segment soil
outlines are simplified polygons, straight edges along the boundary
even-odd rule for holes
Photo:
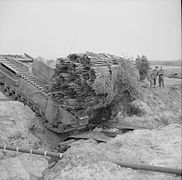
[[[102,180],[113,179],[124,180],[128,179],[133,180],[151,180],[155,179],[160,180],[167,180],[165,179],[176,180],[181,179],[181,177],[170,174],[142,171],[121,167],[111,162],[113,159],[123,162],[153,165],[181,169],[181,134],[181,84],[173,85],[169,84],[164,88],[160,88],[158,87],[151,89],[149,87],[143,88],[142,98],[135,100],[132,104],[133,107],[142,113],[130,116],[123,116],[122,112],[118,114],[117,121],[127,123],[136,126],[148,127],[148,129],[131,131],[123,134],[120,134],[105,143],[99,143],[93,139],[87,140],[82,140],[72,143],[70,148],[64,153],[64,158],[57,163],[54,167],[43,172],[43,179],[48,180],[55,180],[59,179],[68,180],[95,179]]]
[[[181,178],[174,175],[162,173],[141,171],[128,168],[121,167],[111,162],[113,159],[118,161],[131,163],[144,164],[155,165],[165,167],[177,168],[181,168],[181,125],[173,123],[164,127],[159,129],[149,130],[136,130],[130,133],[126,133],[122,135],[119,135],[115,138],[106,143],[98,143],[93,140],[89,140],[85,141],[81,140],[74,143],[72,145],[64,154],[64,158],[57,163],[56,166],[51,169],[46,170],[43,176],[45,180],[54,180],[61,179],[66,180],[70,179],[73,180],[90,179],[88,180],[99,179],[97,180],[104,179],[104,180],[111,179],[125,180],[128,179],[132,180],[139,179],[150,179],[150,180],[154,179],[161,180],[172,179],[176,180]]]
[[[22,103],[17,101],[10,101],[0,92],[0,145],[6,145],[13,146],[21,148],[45,150],[49,150],[50,146],[47,142],[39,139],[31,133],[30,128],[31,122],[36,118],[34,113],[32,112],[30,108],[26,106]],[[5,180],[13,179],[17,180],[21,179],[26,180],[34,179],[35,180],[39,179],[42,175],[42,173],[48,166],[48,162],[45,158],[34,155],[19,153],[12,151],[0,151],[0,179]]]
[[[134,126],[147,127],[148,129],[135,130],[124,133],[120,132],[116,137],[104,142],[98,142],[93,138],[86,140],[79,140],[70,144],[70,148],[64,152],[63,157],[53,167],[49,167],[49,159],[39,156],[14,152],[0,152],[0,173],[1,179],[7,180],[11,179],[36,180],[40,179],[51,180],[64,179],[62,180],[93,179],[116,179],[120,180],[124,179],[137,180],[151,180],[155,179],[160,180],[178,180],[182,177],[169,174],[154,172],[149,172],[122,167],[112,162],[112,159],[130,163],[146,164],[174,168],[181,168],[181,96],[181,81],[172,85],[169,79],[165,81],[167,83],[165,88],[156,87],[151,89],[147,86],[142,89],[142,98],[136,100],[130,105],[135,111],[141,112],[123,117],[122,110],[117,116],[116,121],[126,123]],[[32,148],[43,150],[53,150],[57,144],[61,142],[63,137],[57,134],[51,132],[45,128],[38,117],[31,111],[29,107],[25,106],[20,102],[14,101],[10,101],[0,92],[0,143],[21,147]]]

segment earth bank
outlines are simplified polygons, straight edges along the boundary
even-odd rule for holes
[[[50,147],[48,143],[42,141],[32,134],[29,129],[31,120],[32,122],[36,115],[31,111],[29,107],[23,105],[23,103],[15,101],[9,101],[4,95],[0,93],[0,145],[8,145],[17,147],[30,148],[45,150],[50,149]],[[0,151],[0,179],[4,180],[8,180],[12,179],[19,180],[21,179],[26,180],[33,180],[39,179],[42,175],[42,171],[48,167],[48,161],[43,157],[27,154],[19,153],[11,151]]]
[[[128,168],[121,167],[109,161],[113,159],[120,161],[141,164],[139,163],[146,164],[155,165],[165,167],[177,168],[181,168],[181,125],[173,123],[164,127],[159,129],[149,130],[136,130],[130,133],[119,135],[115,138],[106,143],[98,143],[94,140],[80,141],[73,143],[71,147],[64,154],[64,158],[57,163],[56,166],[51,169],[46,170],[43,176],[45,180],[55,180],[60,179],[67,180],[90,179],[88,180],[97,179],[114,179],[122,180],[151,179],[163,180],[170,179],[179,179],[182,177],[176,177],[173,175],[161,173],[141,171],[135,170]]]
[[[168,179],[173,180],[181,179],[181,177],[169,174],[162,173],[141,171],[128,168],[121,167],[111,162],[112,159],[130,163],[145,164],[181,169],[181,101],[181,90],[179,86],[175,87],[168,86],[163,89],[156,88],[154,89],[144,88],[142,98],[133,102],[131,106],[140,112],[140,114],[128,116],[123,116],[123,112],[119,113],[117,119],[120,122],[124,122],[132,125],[148,127],[150,129],[140,130],[136,130],[119,135],[105,143],[99,143],[92,139],[86,141],[82,140],[72,143],[71,147],[64,153],[64,158],[57,163],[54,167],[43,172],[43,179],[48,180],[54,180],[61,179],[66,180],[91,179],[103,179],[105,180],[110,179],[127,180],[125,179],[134,180],[143,180],[147,179],[151,180],[154,179],[161,180]]]
[[[128,116],[123,116],[122,110],[115,119],[119,122],[125,122],[132,125],[148,127],[150,129],[141,130],[137,130],[118,135],[110,140],[106,143],[99,143],[93,139],[85,140],[80,140],[71,144],[71,147],[64,153],[64,157],[52,168],[49,167],[48,159],[39,156],[14,152],[4,152],[0,151],[0,174],[3,180],[15,179],[32,180],[44,179],[46,180],[69,179],[73,180],[82,179],[132,179],[130,180],[139,179],[156,179],[160,180],[169,179],[179,179],[182,178],[169,174],[142,171],[121,167],[111,162],[114,159],[125,162],[148,164],[166,167],[177,168],[181,168],[181,92],[180,86],[170,86],[163,89],[155,88],[156,89],[143,88],[143,97],[132,102],[131,107],[141,113]],[[32,148],[44,150],[52,150],[55,145],[61,141],[60,137],[53,134],[45,129],[39,120],[31,110],[20,102],[14,101],[9,101],[4,95],[0,94],[0,143],[21,147]]]

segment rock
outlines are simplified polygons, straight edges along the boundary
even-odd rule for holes
[[[110,163],[110,159],[114,159],[125,162],[136,163],[140,163],[154,165],[159,165],[164,167],[177,168],[181,168],[181,126],[177,124],[172,124],[165,127],[159,129],[153,130],[136,130],[132,132],[119,135],[115,138],[106,143],[96,143],[96,141],[92,140],[83,141],[83,140],[72,143],[72,146],[64,154],[64,158],[61,160],[51,169],[44,171],[43,176],[44,180],[55,180],[60,179],[65,180],[69,179],[74,180],[86,179],[90,180],[94,179],[103,180],[110,179],[117,180],[134,180],[138,179],[143,180],[164,180],[168,179],[172,180],[180,180],[181,177],[176,177],[175,175],[162,173],[141,171],[128,168],[121,167],[111,162]]]

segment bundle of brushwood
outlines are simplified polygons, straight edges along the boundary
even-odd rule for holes
[[[66,109],[75,113],[83,112],[92,112],[100,108],[104,108],[119,100],[123,94],[127,95],[134,99],[139,94],[138,87],[138,80],[137,82],[138,75],[137,71],[133,64],[130,60],[124,59],[120,57],[107,54],[96,54],[91,52],[87,52],[83,54],[71,54],[66,57],[68,58],[61,58],[57,59],[57,63],[56,67],[55,74],[49,85],[50,92],[52,92],[53,99]]]

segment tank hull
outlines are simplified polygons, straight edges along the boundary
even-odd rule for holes
[[[86,127],[88,123],[88,118],[80,118],[80,119],[70,112],[62,107],[61,104],[56,103],[51,97],[46,87],[47,85],[46,78],[50,79],[53,74],[53,69],[49,72],[47,77],[42,74],[38,77],[37,75],[40,68],[40,65],[43,71],[47,71],[50,69],[45,66],[46,65],[42,66],[36,61],[36,64],[34,64],[37,70],[33,69],[36,73],[35,74],[28,72],[26,68],[19,62],[18,63],[14,60],[8,60],[4,58],[0,57],[0,81],[3,91],[10,95],[15,99],[21,101],[28,106],[40,116],[41,116],[46,127],[51,130],[58,133],[65,133],[80,129],[82,129]]]

